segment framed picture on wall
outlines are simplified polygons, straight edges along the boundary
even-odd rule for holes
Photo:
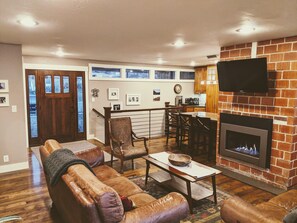
[[[119,98],[119,88],[108,88],[108,100],[118,100]]]
[[[141,95],[139,94],[127,94],[126,97],[126,104],[127,106],[134,105],[140,105],[141,103]]]
[[[123,105],[122,102],[112,102],[110,103],[111,109],[112,111],[121,110],[123,109]]]
[[[9,106],[9,94],[0,94],[0,106]]]
[[[9,92],[9,89],[8,80],[0,80],[0,92]]]

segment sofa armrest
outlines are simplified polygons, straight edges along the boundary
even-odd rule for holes
[[[180,193],[172,192],[167,195],[148,204],[144,206],[139,207],[125,213],[122,223],[137,223],[141,221],[143,223],[163,223],[172,222],[170,223],[179,222],[183,219],[186,218],[189,213],[189,208],[187,200]]]
[[[105,164],[104,163],[104,154],[102,150],[97,147],[94,148],[77,152],[74,154],[79,158],[85,160],[92,168],[97,166]]]
[[[220,212],[222,220],[226,223],[259,223],[257,222],[266,223],[280,222],[275,219],[268,218],[260,211],[254,206],[247,202],[236,196],[233,197],[228,199],[223,202]]]

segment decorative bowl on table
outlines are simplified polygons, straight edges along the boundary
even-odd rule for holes
[[[192,159],[189,155],[183,154],[170,154],[168,158],[169,162],[173,165],[178,166],[186,166],[190,164]]]

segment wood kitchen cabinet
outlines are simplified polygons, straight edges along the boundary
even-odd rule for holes
[[[206,110],[206,108],[205,107],[197,106],[185,105],[183,110],[186,112],[198,112],[202,111],[205,112]]]
[[[218,84],[217,69],[215,65],[208,65],[210,66],[205,66],[197,67],[195,70],[195,78],[194,89],[194,93],[198,94],[205,93],[206,95],[206,112],[212,112],[217,113],[218,111],[218,95],[219,93],[218,88]]]
[[[217,113],[218,111],[218,93],[219,95],[218,86],[217,67],[215,66],[208,66],[207,69],[207,74],[206,93],[206,111],[208,112],[212,112]]]
[[[218,111],[218,97],[219,93],[218,88],[218,84],[208,84],[206,87],[206,112],[210,112],[217,113]]]
[[[201,67],[197,67],[195,70],[195,76],[194,89],[194,93],[197,94],[204,93],[206,92],[206,88],[207,72],[207,66],[203,66]]]

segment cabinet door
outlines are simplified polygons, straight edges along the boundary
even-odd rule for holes
[[[207,94],[206,103],[206,112],[210,112],[217,113],[218,111],[218,84],[210,84],[206,86],[206,96]]]
[[[194,112],[205,112],[206,111],[205,107],[195,107],[194,110]]]
[[[194,92],[195,94],[204,93],[206,92],[206,87],[207,71],[207,66],[202,66],[204,67],[197,67],[195,71],[195,75]]]
[[[188,112],[194,112],[194,108],[192,107],[185,107],[185,111]]]

